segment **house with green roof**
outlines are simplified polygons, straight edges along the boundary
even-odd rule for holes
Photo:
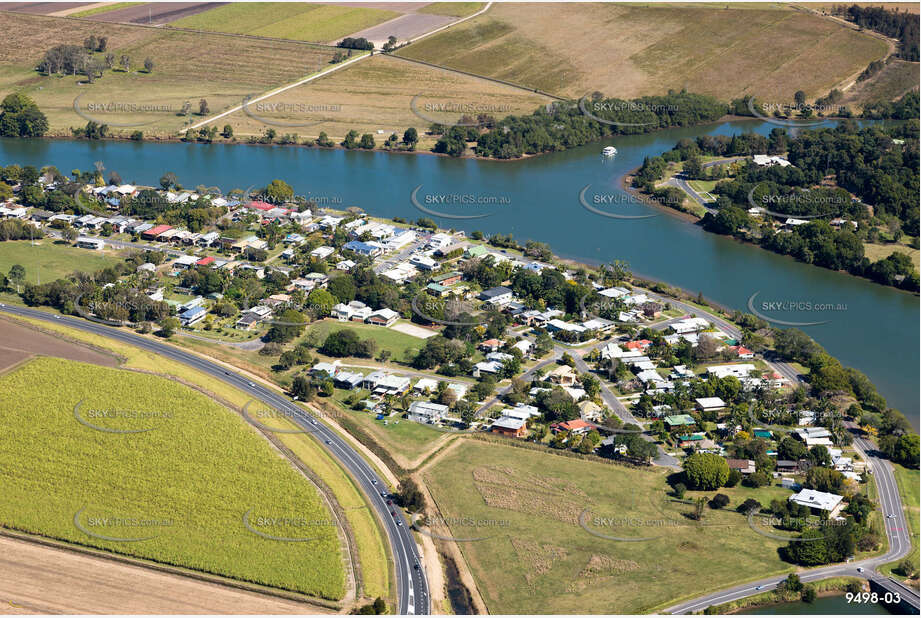
[[[472,245],[467,248],[465,253],[467,257],[480,257],[484,255],[488,252],[486,247],[484,245],[480,245]]]
[[[672,428],[682,426],[688,426],[696,424],[695,418],[687,414],[681,414],[679,415],[666,416],[664,420],[665,424]]]

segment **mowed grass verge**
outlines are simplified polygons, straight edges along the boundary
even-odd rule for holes
[[[460,445],[422,474],[454,538],[476,539],[458,543],[490,613],[518,614],[523,613],[641,613],[680,598],[793,568],[780,560],[776,549],[782,543],[758,534],[748,527],[746,517],[730,509],[717,511],[706,508],[701,526],[683,515],[693,507],[671,500],[665,491],[665,472],[657,470],[638,470],[464,438]],[[628,542],[603,537],[650,540]]]
[[[314,42],[328,42],[399,16],[399,12],[377,8],[350,6],[314,4],[297,2],[267,2],[263,3],[233,3],[175,21],[171,25],[179,27],[213,31],[256,35]]]
[[[26,269],[26,282],[34,284],[40,282],[47,283],[79,271],[90,273],[123,261],[116,253],[110,250],[99,251],[76,248],[67,243],[56,243],[47,237],[32,244],[29,240],[0,242],[0,274],[8,274],[10,268],[17,263]]]
[[[113,132],[125,134],[141,129],[147,137],[173,135],[188,124],[195,123],[241,102],[249,95],[260,94],[328,67],[334,50],[294,42],[261,40],[213,34],[12,13],[2,13],[6,33],[0,42],[0,92],[21,92],[33,98],[48,118],[52,134],[70,135],[70,127],[84,127],[89,118],[109,124]],[[94,84],[83,84],[84,76],[42,76],[35,69],[46,51],[57,44],[81,44],[89,35],[108,36],[108,50],[117,60],[124,54],[131,59],[130,71],[107,71]],[[197,115],[201,98],[207,101],[210,113],[204,116]],[[187,100],[195,112],[189,117],[178,115]],[[142,70],[146,57],[155,62],[151,74]],[[74,100],[82,94],[76,105],[84,117],[74,111]],[[101,60],[105,54],[95,54]]]
[[[357,543],[363,576],[365,594],[376,597],[376,590],[386,591],[390,575],[384,532],[368,509],[365,499],[350,476],[310,438],[304,434],[285,434],[278,436],[332,491],[340,505],[344,508]],[[200,388],[239,408],[247,404],[251,399],[247,394],[230,386],[222,381],[159,355],[103,337],[57,324],[23,318],[18,318],[23,322],[60,334],[65,337],[111,351],[124,358],[126,367],[176,377]],[[273,423],[263,423],[275,427]]]
[[[900,495],[905,506],[905,514],[911,537],[912,549],[907,558],[913,563],[916,574],[921,566],[919,559],[919,536],[921,525],[919,521],[921,498],[921,472],[917,469],[908,469],[901,465],[892,463]],[[904,577],[900,573],[893,573],[897,568],[901,560],[880,567],[880,571],[904,581]]]
[[[345,594],[344,572],[335,526],[314,487],[264,441],[244,420],[193,389],[155,376],[42,357],[0,378],[2,391],[16,394],[0,403],[0,421],[8,438],[0,457],[4,491],[0,521],[8,527],[125,554],[336,600]],[[289,542],[263,536],[311,540]],[[77,418],[78,413],[85,422],[109,431],[91,428]]]
[[[835,85],[888,53],[884,42],[822,18],[789,9],[738,8],[732,5],[698,6],[603,4],[538,4],[496,3],[485,14],[398,50],[398,54],[538,88],[562,96],[580,97],[595,91],[624,98],[645,95],[663,95],[669,88],[710,94],[727,101],[748,93],[769,101],[789,101],[797,89],[812,97],[823,96]],[[560,44],[560,31],[580,33]]]

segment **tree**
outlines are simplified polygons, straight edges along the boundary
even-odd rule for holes
[[[391,35],[381,48],[385,52],[389,52],[393,51],[396,47],[398,41],[397,37]]]
[[[362,135],[359,144],[359,148],[364,149],[375,149],[375,141],[372,135],[368,133]]]
[[[202,98],[199,102],[199,115],[204,116],[210,113],[210,110],[206,99]]]
[[[728,478],[729,470],[726,460],[718,455],[710,453],[694,453],[685,460],[684,467],[685,475],[691,486],[697,489],[712,490],[724,486]]]
[[[806,98],[805,91],[799,90],[794,93],[794,101],[797,107],[801,108],[805,104]]]
[[[678,499],[683,499],[685,495],[687,489],[685,485],[681,483],[676,483],[673,488],[674,494]]]
[[[812,586],[805,586],[802,591],[801,597],[802,601],[808,603],[812,603],[816,600],[817,596],[816,589]]]
[[[330,315],[332,307],[336,304],[337,300],[328,290],[321,288],[316,288],[310,292],[307,298],[307,304],[310,310],[318,317],[326,317]]]
[[[127,54],[122,54],[120,58],[120,64],[125,72],[128,72],[130,69],[130,58]]]
[[[398,504],[410,512],[417,512],[422,511],[425,507],[425,500],[424,496],[413,479],[407,477],[400,481],[398,492],[396,496]]]
[[[410,127],[404,132],[403,136],[402,141],[410,150],[414,150],[419,140],[418,132],[414,127]]]
[[[176,175],[172,172],[166,172],[159,178],[159,183],[163,190],[168,190],[172,187],[176,186],[178,180]]]
[[[762,487],[770,484],[770,478],[766,472],[758,471],[749,475],[742,483],[748,486],[755,488]]]
[[[144,61],[144,69],[147,74],[152,73],[152,69],[153,70],[155,65],[153,60],[149,57],[147,57]]]
[[[293,188],[289,184],[282,180],[278,179],[274,179],[265,187],[264,192],[267,201],[271,203],[283,203],[292,199],[294,194]]]
[[[181,325],[179,320],[174,317],[168,317],[161,320],[159,323],[160,328],[159,335],[165,338],[170,338]]]
[[[19,293],[21,284],[24,282],[26,275],[25,267],[19,264],[14,264],[10,269],[8,276],[10,282],[16,286],[17,293]]]
[[[725,485],[727,487],[735,487],[738,483],[742,481],[743,477],[742,473],[739,470],[731,469]]]
[[[225,124],[221,134],[226,139],[232,138],[234,134],[232,126],[228,124]]]
[[[792,572],[783,583],[784,589],[793,592],[800,592],[804,587],[798,575]]]
[[[0,104],[0,137],[42,137],[49,128],[47,119],[30,97],[17,93],[13,93],[6,96]]]

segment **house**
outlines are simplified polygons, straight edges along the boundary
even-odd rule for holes
[[[708,367],[707,371],[709,375],[721,378],[732,376],[738,379],[748,378],[755,369],[755,365],[751,364],[732,364],[728,365],[721,365]]]
[[[336,270],[348,271],[352,270],[357,264],[357,263],[351,260],[346,259],[341,261],[336,264]]]
[[[559,365],[547,374],[546,379],[555,384],[562,386],[571,386],[575,384],[577,380],[577,375],[573,368],[568,365]]]
[[[196,244],[202,247],[207,247],[212,245],[220,239],[220,236],[218,232],[210,232],[202,235],[196,242]]]
[[[207,312],[205,308],[200,306],[196,306],[187,309],[178,315],[180,321],[183,326],[190,326],[204,319]]]
[[[400,314],[393,310],[388,308],[382,308],[370,314],[366,320],[367,323],[382,326],[389,327],[399,319]]]
[[[355,240],[356,241],[350,241],[344,244],[343,248],[364,256],[371,257],[375,257],[379,255],[383,252],[381,247],[377,243],[359,241]]]
[[[727,459],[727,463],[730,470],[736,470],[743,474],[753,474],[756,470],[755,463],[753,460],[733,459]]]
[[[484,341],[477,346],[481,351],[488,352],[495,352],[499,350],[502,346],[502,342],[498,339],[493,338]]]
[[[338,370],[336,366],[330,363],[322,362],[318,362],[310,370],[311,375],[318,377],[334,377],[337,373]]]
[[[152,275],[156,273],[157,267],[153,264],[148,262],[142,264],[137,267],[136,272],[148,274]]]
[[[376,371],[365,377],[363,386],[378,395],[400,395],[408,391],[411,386],[411,382],[408,377],[392,375],[381,371]]]
[[[649,347],[653,343],[649,340],[641,339],[643,340],[631,341],[624,344],[624,345],[628,350],[635,351],[642,351]]]
[[[471,374],[473,377],[478,378],[484,373],[497,374],[503,369],[503,363],[498,361],[482,361],[474,364]]]
[[[540,412],[536,407],[520,403],[513,408],[507,408],[501,411],[502,416],[512,418],[527,420],[533,417],[540,416]]]
[[[808,489],[802,489],[801,491],[788,497],[788,501],[804,506],[808,507],[815,513],[819,511],[824,511],[831,515],[837,510],[844,497],[834,494]]]
[[[692,333],[704,330],[710,327],[710,323],[706,320],[702,318],[692,317],[694,318],[686,318],[673,323],[669,326],[678,334]]]
[[[753,163],[759,166],[772,166],[777,165],[781,167],[785,167],[793,165],[789,161],[782,157],[778,156],[772,156],[757,154],[753,156]]]
[[[793,434],[809,447],[820,445],[825,446],[832,446],[831,432],[824,428],[820,427],[804,427],[795,430]]]
[[[578,403],[577,405],[580,410],[580,415],[583,420],[594,422],[600,421],[602,416],[602,407],[591,401],[587,400]]]
[[[408,414],[408,418],[416,422],[432,424],[442,419],[448,411],[449,407],[445,405],[424,401],[416,401],[409,405]]]
[[[665,424],[672,428],[683,426],[690,426],[696,424],[695,418],[687,414],[676,415],[666,416],[664,420]]]
[[[593,424],[581,419],[575,419],[573,420],[555,423],[550,426],[551,433],[569,432],[574,435],[586,434],[594,428]]]
[[[705,398],[699,398],[695,399],[696,405],[702,411],[716,411],[725,408],[726,404],[720,397],[707,397]]]
[[[799,471],[800,467],[798,462],[790,460],[777,460],[775,464],[775,470],[781,473],[794,473]]]
[[[462,273],[453,270],[452,272],[446,273],[432,277],[431,282],[439,284],[443,286],[450,286],[462,281]]]
[[[546,325],[547,331],[551,333],[560,332],[566,332],[581,333],[587,331],[584,326],[569,323],[559,319],[551,319]]]
[[[195,264],[199,259],[198,257],[194,256],[187,255],[183,255],[174,260],[174,266],[182,268],[188,268]]]
[[[739,358],[744,359],[754,359],[754,352],[751,350],[744,347],[744,346],[739,345],[737,346],[730,346],[730,350],[736,353]]]
[[[438,383],[435,379],[429,378],[420,378],[413,387],[413,392],[421,394],[427,392],[433,392],[437,389]]]
[[[512,348],[519,350],[524,358],[529,358],[533,349],[534,345],[530,340],[524,339],[519,341],[512,345]]]
[[[473,258],[482,257],[487,253],[487,248],[482,245],[472,245],[466,248],[465,257],[469,258]]]
[[[244,330],[251,330],[257,326],[262,321],[260,317],[251,313],[244,313],[235,323],[235,327]]]
[[[504,286],[499,286],[482,291],[478,297],[479,300],[491,303],[495,305],[503,305],[511,301],[513,296],[513,293],[511,289]]]
[[[416,254],[411,257],[409,261],[411,265],[419,269],[430,271],[435,270],[438,266],[436,261],[430,257],[423,254]]]
[[[490,428],[491,432],[520,438],[527,434],[526,420],[507,416],[503,416],[493,422]]]
[[[76,241],[75,246],[82,248],[90,249],[95,250],[102,250],[105,244],[102,239],[85,237],[79,237]]]
[[[141,237],[146,240],[153,240],[157,239],[160,235],[172,229],[172,226],[167,225],[163,224],[164,225],[158,225],[146,230],[141,233]]]
[[[372,309],[360,301],[354,300],[347,304],[339,303],[334,306],[331,311],[331,316],[341,321],[349,321],[354,319],[356,321],[365,321],[372,313]]]
[[[467,385],[460,383],[450,383],[445,389],[452,391],[455,395],[457,400],[463,399],[466,394],[468,390]]]
[[[310,257],[316,259],[321,260],[325,259],[331,255],[335,252],[335,248],[328,246],[322,246],[314,249],[309,253]]]

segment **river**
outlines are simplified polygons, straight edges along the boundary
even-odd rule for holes
[[[298,194],[316,198],[318,203],[337,209],[355,205],[376,216],[415,219],[423,215],[410,198],[418,186],[417,201],[423,208],[453,215],[488,214],[478,219],[435,218],[440,226],[514,235],[519,241],[530,239],[548,242],[559,256],[594,263],[625,260],[635,273],[672,283],[727,306],[745,310],[750,297],[757,293],[756,308],[777,320],[825,323],[802,328],[834,356],[867,374],[892,406],[902,410],[917,428],[919,421],[918,297],[842,273],[833,272],[712,234],[662,210],[634,203],[620,187],[622,176],[640,165],[645,156],[654,156],[672,147],[679,138],[752,131],[767,134],[775,125],[755,120],[741,120],[618,138],[562,152],[509,162],[454,159],[434,156],[268,146],[110,141],[28,140],[0,139],[0,164],[56,165],[65,175],[75,168],[87,170],[100,160],[108,172],[116,170],[127,183],[157,184],[162,173],[172,170],[187,187],[218,186],[225,190],[264,185],[276,177],[287,181]],[[640,219],[609,218],[583,208],[578,195],[589,184],[586,199],[593,205],[596,194],[615,203],[593,207],[617,214],[658,216]],[[771,311],[763,304],[785,301],[831,305],[835,310]],[[615,145],[619,152],[614,159],[602,159],[599,154],[605,145]],[[440,205],[445,198],[456,205]]]

